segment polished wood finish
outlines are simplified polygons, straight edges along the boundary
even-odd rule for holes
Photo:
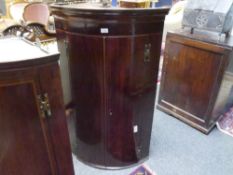
[[[59,175],[63,174],[68,175],[74,175],[72,160],[65,115],[64,111],[59,69],[57,61],[59,56],[57,55],[53,55],[42,58],[25,60],[17,62],[0,63],[0,175],[25,175],[29,174],[38,175]],[[48,93],[48,96],[52,114],[50,118],[42,116],[38,95]]]
[[[51,7],[55,20],[58,42],[67,50],[59,50],[62,52],[66,51],[68,57],[71,80],[72,94],[72,103],[76,111],[76,135],[76,144],[72,147],[78,158],[87,164],[102,168],[117,168],[129,166],[142,161],[148,158],[155,97],[156,83],[155,85],[158,69],[162,34],[164,18],[169,9],[149,9],[141,10],[115,8],[117,9],[105,8],[79,8],[78,4],[72,5],[55,5]]]
[[[227,66],[229,62],[232,49],[232,42],[230,41],[221,42],[217,40],[213,40],[207,35],[205,36],[197,33],[192,35],[187,31],[180,31],[168,33],[165,50],[161,85],[158,104],[158,108],[172,115],[205,133],[209,133],[215,124],[221,113],[219,109],[216,114],[217,103],[218,99],[217,98],[223,89],[219,87],[224,83],[223,78],[227,71]],[[224,107],[226,100],[222,101],[221,102]]]

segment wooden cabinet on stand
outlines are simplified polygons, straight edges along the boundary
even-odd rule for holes
[[[230,97],[233,79],[232,52],[233,41],[231,37],[223,41],[218,40],[218,36],[209,35],[198,32],[191,35],[188,31],[184,30],[182,31],[172,32],[168,33],[166,43],[161,84],[158,104],[158,108],[170,114],[187,123],[197,129],[205,133],[209,133],[222,113],[228,100],[233,100],[233,97]]]
[[[0,40],[0,45],[1,49],[0,56],[0,175],[60,175],[74,175],[72,160],[64,109],[61,86],[59,68],[57,63],[59,56],[58,54],[48,54],[18,38],[8,38]],[[8,48],[13,48],[14,52]]]
[[[87,164],[102,168],[118,168],[128,166],[142,161],[147,159],[149,155],[149,149],[154,107],[156,83],[160,54],[161,43],[164,19],[169,9],[168,8],[146,9],[132,9],[103,7],[99,4],[84,4],[86,3],[72,4],[65,3],[62,5],[54,5],[50,8],[55,18],[56,28],[59,43],[67,54],[68,58],[71,79],[72,99],[77,115],[76,124],[76,144],[73,151],[75,152],[78,158]]]

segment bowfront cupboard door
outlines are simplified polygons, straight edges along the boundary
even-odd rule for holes
[[[106,163],[112,166],[126,166],[136,162],[148,156],[151,129],[153,120],[154,102],[155,98],[156,82],[159,60],[160,45],[156,45],[157,40],[161,39],[159,35],[153,34],[155,35],[144,35],[133,37],[109,37],[105,38],[105,43],[106,47],[105,52],[106,74],[107,94],[106,119]]]
[[[85,35],[73,34],[68,34],[69,52],[69,60],[70,70],[72,89],[72,93],[73,101],[75,105],[77,113],[77,121],[76,126],[77,142],[76,149],[74,149],[80,159],[87,162],[95,164],[103,165],[105,164],[104,143],[104,130],[105,126],[104,122],[105,110],[105,95],[106,87],[104,82],[104,78],[106,75],[104,65],[103,53],[104,51],[104,45],[102,37]]]
[[[38,77],[36,72],[30,72],[22,71],[20,75],[13,72],[12,73],[6,72],[8,73],[1,72],[0,75],[0,175],[25,175],[29,174],[38,175],[53,175],[57,174],[54,163],[54,157],[52,154],[52,146],[49,140],[49,134],[46,120],[40,114],[38,100],[38,96],[37,95],[41,93],[40,91]],[[23,74],[24,78],[21,78]]]
[[[106,164],[113,166],[125,166],[137,162],[138,158],[135,149],[136,145],[133,132],[133,115],[132,100],[129,89],[130,87],[130,66],[132,61],[132,38],[107,38],[105,43],[106,43],[106,72],[107,93],[106,120],[106,160]]]
[[[225,56],[224,49],[199,42],[199,44],[194,44],[188,39],[183,39],[168,37],[167,39],[165,53],[163,68],[161,88],[159,102],[159,104],[170,109],[174,112],[189,119],[191,121],[200,125],[205,126],[211,113],[219,89],[220,83],[218,83],[221,79],[223,75],[223,71],[225,67],[227,60]]]

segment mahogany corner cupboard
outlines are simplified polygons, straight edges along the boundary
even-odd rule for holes
[[[170,32],[167,36],[165,50],[161,84],[158,103],[158,108],[174,116],[206,134],[210,132],[221,115],[225,112],[227,105],[233,105],[232,89],[233,85],[233,62],[232,58],[233,38],[231,37],[224,39],[218,39],[218,36],[208,34],[198,31],[191,35],[189,31],[185,30]]]
[[[0,40],[0,46],[1,50],[0,55],[0,175],[74,175],[70,144],[68,134],[64,109],[58,63],[59,54],[48,54],[42,51],[37,47],[30,44],[19,38],[4,38]]]
[[[101,168],[119,168],[129,166],[143,161],[148,158],[153,116],[156,86],[156,81],[160,56],[160,52],[164,21],[165,16],[170,8],[144,9],[134,9],[103,7],[99,4],[87,3],[71,4],[65,3],[58,5],[51,5],[51,11],[55,18],[56,29],[59,45],[66,50],[59,50],[66,53],[69,67],[71,83],[72,99],[72,103],[76,111],[76,141],[73,150],[80,160],[90,165]]]

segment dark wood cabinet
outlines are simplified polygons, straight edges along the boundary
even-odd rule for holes
[[[214,40],[208,35],[204,36],[202,33],[190,35],[186,30],[170,33],[169,33],[167,37],[164,58],[162,77],[160,92],[159,97],[158,108],[171,114],[181,120],[187,123],[205,133],[209,133],[215,124],[216,121],[223,111],[227,100],[226,96],[221,96],[222,92],[226,90],[226,93],[230,94],[230,88],[224,90],[224,83],[225,85],[224,76],[231,74],[227,69],[231,57],[232,47],[231,37],[224,42],[218,41],[216,36]]]
[[[64,109],[58,63],[58,54],[41,58],[27,59],[26,60],[18,59],[7,62],[2,61],[3,57],[0,52],[0,136],[0,175],[25,175],[29,174],[38,175],[58,175],[63,174],[70,175],[74,175],[72,160]],[[10,42],[8,38],[6,42]]]
[[[58,40],[61,45],[67,44],[67,50],[59,50],[67,53],[69,65],[71,81],[72,99],[76,112],[76,143],[73,147],[73,150],[79,159],[87,164],[102,168],[118,168],[128,166],[146,160],[149,155],[149,150],[151,130],[153,117],[156,83],[159,61],[164,18],[169,9],[168,8],[148,9],[129,9],[96,7],[92,4],[85,5],[81,4],[66,5],[53,5],[51,9],[55,19]]]

